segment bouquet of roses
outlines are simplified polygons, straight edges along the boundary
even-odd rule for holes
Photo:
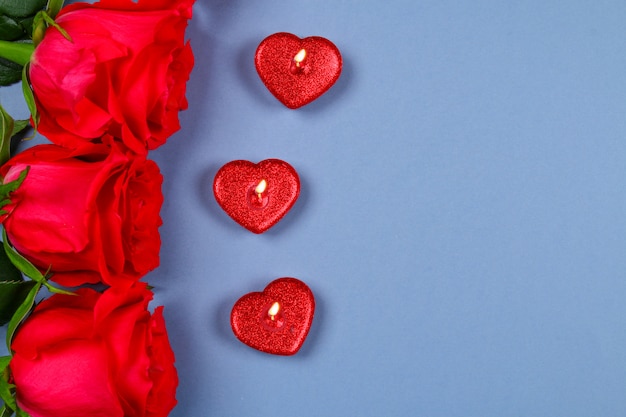
[[[96,3],[75,3],[63,7],[63,0],[0,0],[0,86],[21,82],[23,94],[31,114],[30,120],[14,120],[0,105],[0,219],[3,236],[0,252],[0,324],[7,326],[8,356],[0,357],[0,417],[17,416],[47,417],[98,416],[166,416],[176,404],[175,393],[178,381],[161,307],[150,313],[147,306],[153,295],[148,284],[138,281],[159,264],[162,180],[158,165],[148,158],[148,152],[164,143],[179,127],[178,112],[186,108],[185,87],[193,66],[193,55],[185,34],[194,0],[101,0]],[[36,145],[14,153],[31,126],[52,143]],[[39,289],[46,288],[51,295],[40,302]]]

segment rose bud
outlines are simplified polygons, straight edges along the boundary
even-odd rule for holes
[[[176,404],[175,393],[179,381],[174,364],[174,355],[169,343],[161,308],[157,307],[152,316],[146,308],[153,295],[142,282],[126,289],[111,288],[101,294],[91,289],[84,288],[77,291],[75,296],[56,294],[38,304],[17,332],[12,343],[13,356],[10,367],[16,388],[18,406],[32,417],[91,417],[95,416],[122,417],[138,416],[165,417]]]
[[[64,7],[56,18],[56,23],[70,36],[71,42],[55,27],[48,28],[43,39],[32,55],[29,74],[40,118],[38,130],[54,143],[73,148],[86,141],[98,141],[106,132],[119,139],[135,153],[142,154],[163,144],[169,136],[180,129],[178,112],[187,108],[186,84],[194,63],[191,47],[185,40],[185,31],[192,14],[193,0],[102,0],[94,4],[80,2]]]
[[[78,150],[72,150],[56,145],[38,145],[19,153],[0,168],[0,175],[5,183],[16,179],[25,168],[29,167],[28,174],[18,189],[10,194],[11,202],[3,208],[7,213],[1,218],[10,242],[20,253],[43,271],[52,270],[51,280],[65,286],[76,286],[86,283],[104,282],[109,285],[129,285],[159,265],[160,236],[158,229],[161,224],[160,210],[163,200],[161,189],[162,176],[156,163],[122,150],[117,146],[89,144]]]

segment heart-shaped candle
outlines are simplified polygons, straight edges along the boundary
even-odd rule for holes
[[[274,225],[291,209],[298,197],[300,189],[300,181],[297,173],[291,165],[279,159],[268,159],[255,164],[249,161],[241,160],[232,161],[223,166],[215,175],[213,189],[217,202],[230,217],[242,226],[251,231],[258,234],[262,233]]]
[[[269,36],[262,41],[256,50],[255,59],[255,65],[260,78],[272,94],[288,108],[295,109],[311,102],[327,91],[336,81],[340,75],[342,67],[342,57],[337,47],[327,39],[315,36],[302,39],[290,33],[281,32]]]
[[[237,301],[233,307],[231,314],[231,326],[236,337],[246,345],[263,352],[279,355],[292,355],[298,352],[305,340],[310,328],[314,315],[315,303],[313,294],[307,285],[298,279],[286,277],[274,280],[261,292],[254,292],[246,294]]]

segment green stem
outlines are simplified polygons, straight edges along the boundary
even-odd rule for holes
[[[46,9],[48,15],[54,19],[63,6],[64,0],[49,0]]]
[[[22,43],[6,41],[0,40],[0,57],[7,59],[20,65],[26,65],[30,60],[32,54],[34,50],[34,45],[31,43]]]

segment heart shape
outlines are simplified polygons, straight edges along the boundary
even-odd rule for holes
[[[227,214],[240,225],[253,232],[259,234],[267,230],[277,223],[291,208],[299,196],[300,184],[298,174],[292,166],[280,159],[267,159],[256,164],[245,160],[238,160],[229,162],[219,169],[215,176],[213,187],[214,195],[218,203]],[[261,186],[264,179],[266,187],[259,192]]]
[[[255,53],[255,65],[260,78],[271,93],[288,108],[295,109],[311,102],[327,91],[336,81],[340,75],[342,67],[342,57],[337,47],[327,39],[315,36],[302,39],[290,33],[281,32],[269,36],[260,43]]]
[[[307,337],[314,315],[315,303],[313,294],[305,283],[295,278],[286,277],[274,280],[261,292],[254,292],[244,295],[234,304],[231,314],[231,326],[236,337],[246,345],[263,352],[279,355],[292,355],[298,352]]]

